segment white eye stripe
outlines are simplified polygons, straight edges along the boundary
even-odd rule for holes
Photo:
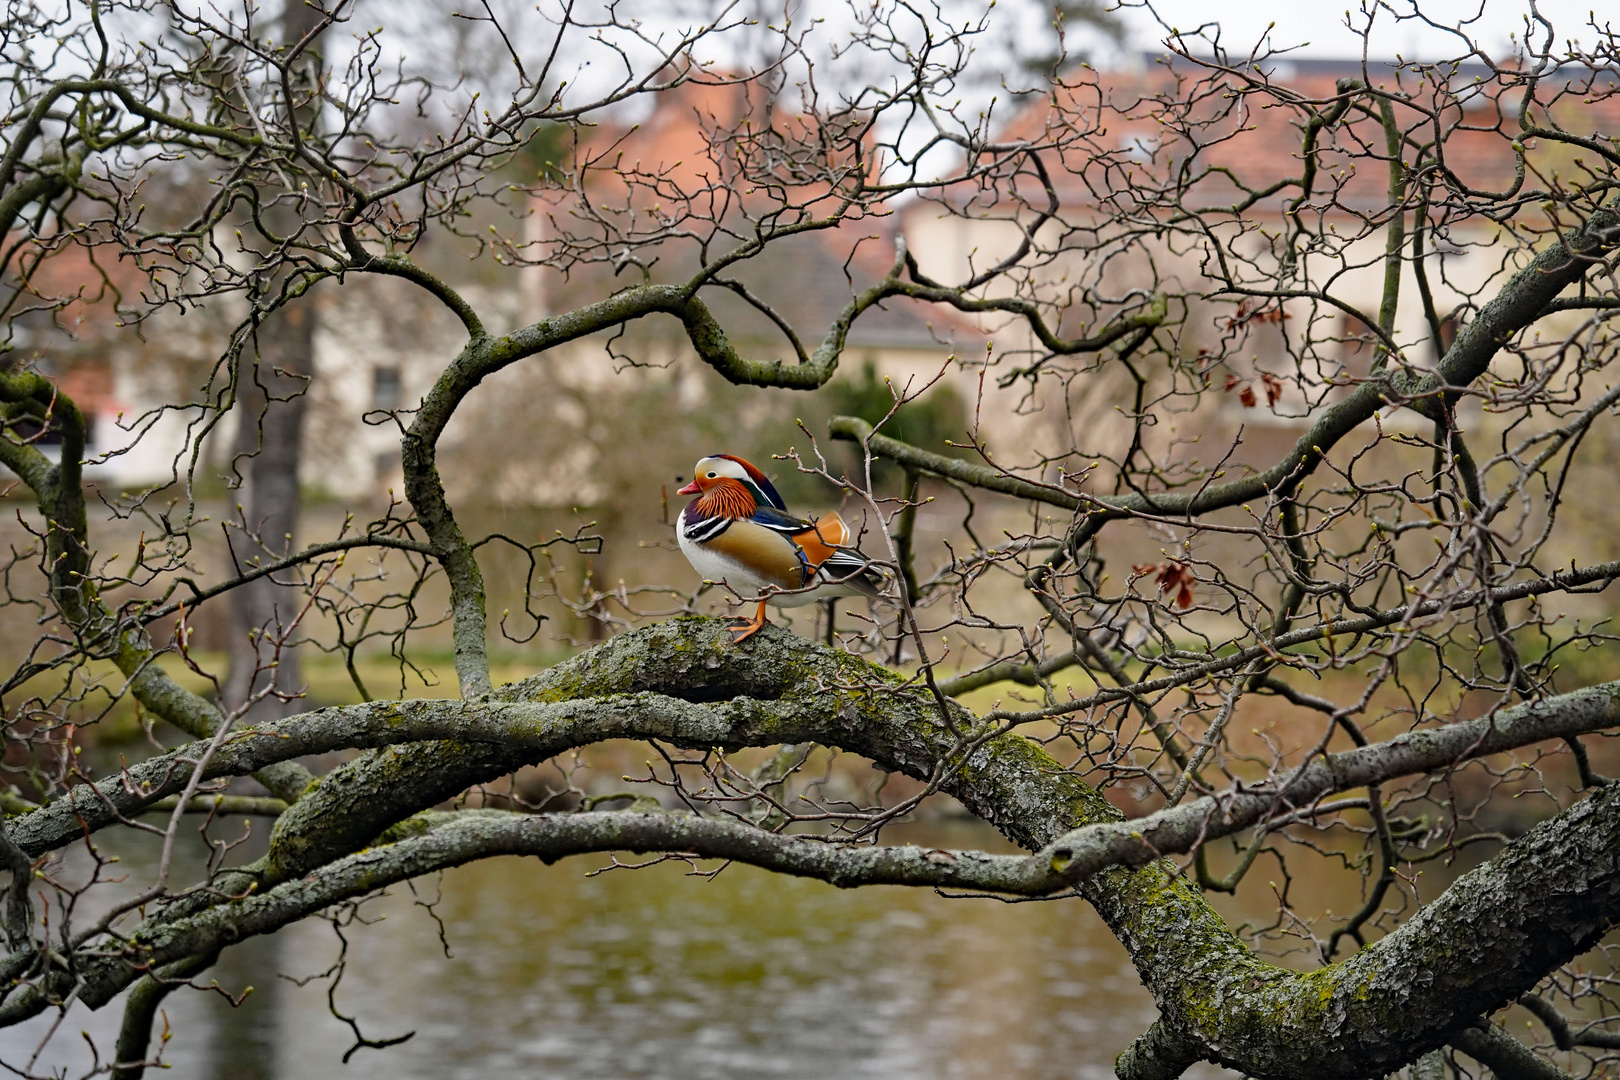
[[[696,463],[695,476],[705,479],[734,479],[745,482],[751,481],[751,477],[742,465],[728,459],[711,457],[701,459]]]

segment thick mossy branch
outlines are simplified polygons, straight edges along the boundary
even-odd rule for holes
[[[1463,1034],[1475,1020],[1516,999],[1549,972],[1592,947],[1620,915],[1620,786],[1610,785],[1510,844],[1501,854],[1466,875],[1396,931],[1343,962],[1303,975],[1283,971],[1231,948],[1178,948],[1185,970],[1158,1026],[1205,1048],[1201,1054],[1260,1078],[1382,1076]],[[1121,1060],[1143,1063],[1141,1069],[1120,1067],[1125,1080],[1158,1075],[1145,1036]],[[1173,936],[1181,924],[1166,921],[1161,928]]]
[[[771,627],[737,648],[720,620],[680,619],[627,635],[478,701],[373,703],[307,714],[236,734],[216,755],[221,770],[243,770],[282,755],[329,747],[389,745],[334,770],[279,819],[269,859],[250,875],[259,895],[206,908],[183,906],[136,929],[125,957],[81,957],[82,1001],[107,1001],[142,970],[286,922],[422,869],[513,850],[562,854],[613,847],[703,852],[850,884],[878,881],[1042,893],[1072,882],[1075,863],[1051,858],[1078,828],[1115,832],[1119,815],[1098,793],[1028,740],[1012,732],[964,745],[950,731],[975,731],[973,716],[960,710],[947,726],[931,696],[878,667]],[[1620,793],[1607,789],[1512,845],[1395,933],[1342,963],[1302,976],[1253,957],[1191,884],[1163,860],[1105,867],[1076,885],[1126,946],[1165,1015],[1153,1035],[1120,1059],[1122,1076],[1174,1075],[1189,1054],[1219,1060],[1257,1076],[1364,1076],[1414,1060],[1584,949],[1620,911]],[[861,754],[887,769],[922,778],[949,762],[942,788],[1038,857],[925,856],[916,850],[847,848],[691,817],[586,815],[495,826],[469,825],[452,845],[430,814],[416,829],[391,827],[468,785],[585,744],[612,738],[656,738],[696,748],[815,742]],[[1520,710],[1352,752],[1361,766],[1432,768],[1432,754],[1498,748],[1489,738],[1534,740],[1572,723],[1591,729],[1614,724],[1612,694],[1596,690]],[[13,834],[24,851],[38,851],[70,841],[84,827],[167,793],[159,760],[131,769],[128,777],[13,820]],[[17,991],[0,1008],[0,1022],[36,1012],[73,985],[64,972],[56,985]],[[1221,825],[1216,807],[1195,804],[1157,817],[1184,825],[1178,814]],[[1344,785],[1367,782],[1337,755],[1323,766]]]
[[[278,833],[272,853],[285,874],[364,845],[420,805],[431,805],[463,789],[455,785],[484,769],[506,771],[610,738],[657,738],[692,746],[761,746],[813,741],[879,756],[891,730],[863,736],[874,714],[870,704],[857,707],[863,723],[849,723],[849,707],[818,710],[796,700],[805,689],[734,673],[726,689],[748,692],[712,703],[648,690],[598,694],[564,666],[517,686],[537,700],[502,700],[520,691],[508,686],[491,701],[425,700],[368,703],[321,710],[238,730],[211,758],[205,779],[242,775],[290,758],[352,749],[389,748],[337,768],[314,787]],[[1296,773],[1286,788],[1243,787],[1129,821],[1094,821],[1057,838],[1032,859],[1057,870],[1054,889],[1113,865],[1144,863],[1156,855],[1189,851],[1201,842],[1298,816],[1329,794],[1446,767],[1465,760],[1620,725],[1620,683],[1604,685],[1326,756]],[[56,849],[140,811],[172,806],[188,775],[182,764],[199,756],[200,746],[186,746],[133,766],[40,809],[27,805],[12,824],[19,845],[32,856]],[[911,687],[881,695],[885,726],[932,716],[931,702]],[[191,810],[279,815],[290,809],[278,800],[206,795],[194,798]],[[859,664],[853,674],[892,683],[893,675]],[[960,728],[973,725],[965,711],[954,718]]]

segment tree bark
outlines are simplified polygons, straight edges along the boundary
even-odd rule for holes
[[[258,356],[245,354],[238,374],[240,421],[237,455],[252,454],[247,463],[247,495],[243,505],[247,530],[257,535],[262,546],[240,542],[234,558],[244,567],[293,552],[301,500],[298,481],[308,384],[313,375],[313,338],[317,320],[308,297],[277,310],[258,330]],[[239,587],[230,594],[229,672],[224,685],[225,709],[237,709],[268,687],[274,691],[250,707],[248,717],[255,721],[274,719],[300,711],[300,703],[290,698],[301,690],[297,650],[289,645],[277,648],[275,644],[295,617],[303,600],[299,590],[280,583],[270,574]]]
[[[314,374],[314,337],[318,322],[312,298],[307,295],[274,311],[257,328],[251,346],[243,351],[237,374],[239,422],[234,459],[238,468],[247,457],[247,493],[242,507],[249,536],[236,555],[238,562],[261,561],[293,553],[300,509],[299,475],[309,386]],[[301,712],[301,703],[292,698],[301,691],[297,651],[290,643],[277,644],[304,601],[298,589],[277,583],[271,574],[232,591],[229,608],[229,666],[223,689],[225,710],[239,709],[257,694],[270,692],[250,706],[245,716],[258,722]],[[324,16],[318,5],[300,0],[286,0],[280,20],[283,49],[289,49],[320,25]],[[302,224],[297,208],[274,200],[261,213],[276,235],[293,236]],[[320,60],[312,48],[300,55],[293,92],[307,94],[319,74]],[[286,101],[293,122],[305,131],[318,120],[318,108]],[[281,199],[293,198],[293,192],[280,192]]]
[[[799,838],[746,834],[738,824],[630,815],[427,814],[378,834],[379,827],[436,804],[445,790],[606,738],[657,738],[688,746],[762,746],[810,740],[860,753],[887,769],[925,777],[941,759],[953,765],[941,787],[1028,850],[1040,851],[1078,827],[1119,820],[1118,811],[1034,743],[1013,732],[961,744],[931,698],[880,667],[769,629],[738,649],[717,619],[682,619],[626,635],[481,701],[390,702],[323,711],[285,722],[282,733],[243,734],[220,753],[241,756],[238,771],[263,766],[256,746],[296,753],[295,729],[363,745],[402,741],[334,769],[279,819],[268,858],[235,880],[217,879],[211,895],[180,901],[124,938],[123,955],[84,955],[76,963],[79,999],[95,1008],[150,967],[273,930],[333,903],[444,866],[507,852],[557,858],[587,850],[681,850],[751,861],[848,885],[885,881],[1050,892],[1055,867],[1046,859],[850,848]],[[1304,974],[1282,969],[1252,953],[1168,860],[1107,867],[1076,886],[1123,943],[1161,1010],[1161,1020],[1121,1056],[1117,1069],[1123,1080],[1176,1076],[1196,1059],[1214,1060],[1261,1078],[1382,1076],[1451,1041],[1594,943],[1620,915],[1620,786],[1610,785],[1509,845],[1393,933],[1342,962]],[[30,1016],[73,987],[66,971],[37,987],[20,988],[0,1005],[0,1024]],[[102,795],[120,802],[145,774],[133,772]],[[18,844],[32,849],[31,819],[49,808],[16,820]],[[954,728],[965,731],[973,717],[953,706]],[[1607,722],[1606,713],[1580,706],[1594,725]]]

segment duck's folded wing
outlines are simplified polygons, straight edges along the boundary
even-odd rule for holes
[[[848,545],[851,530],[837,513],[830,513],[791,536],[805,553],[806,560],[818,578],[832,583],[843,584],[866,596],[879,597],[884,595],[885,580],[881,573],[866,556]]]
[[[748,520],[770,530],[791,538],[814,527],[812,523],[793,514],[770,506],[758,505]]]

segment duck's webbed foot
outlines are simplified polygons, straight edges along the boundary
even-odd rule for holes
[[[735,635],[731,644],[738,644],[759,631],[766,623],[766,605],[764,601],[760,601],[755,616],[743,625],[731,628],[731,632]]]

